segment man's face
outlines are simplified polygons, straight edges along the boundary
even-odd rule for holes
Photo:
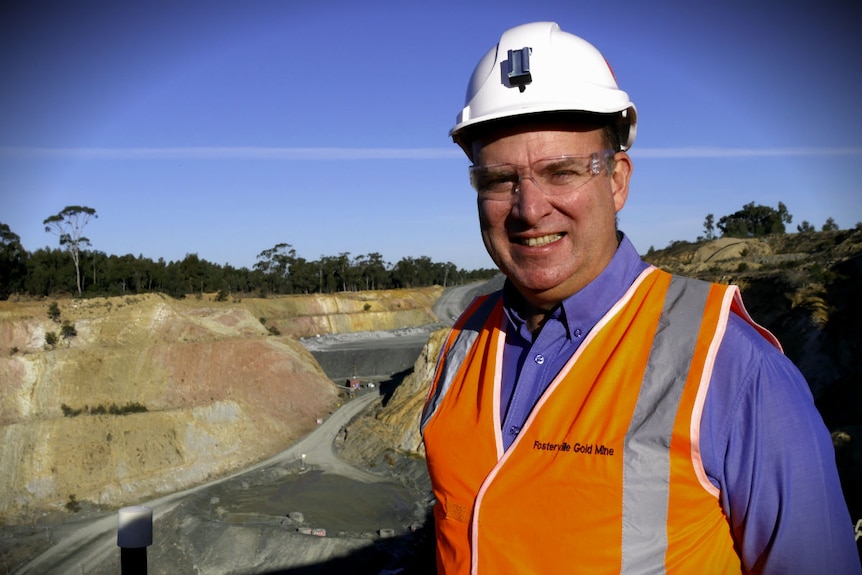
[[[546,195],[530,177],[530,168],[520,170],[522,177],[518,191],[501,199],[478,199],[478,208],[481,231],[486,248],[494,262],[528,301],[539,308],[548,309],[581,289],[596,277],[609,263],[618,245],[615,226],[616,213],[625,205],[632,165],[627,154],[621,152],[614,155],[613,172],[608,177],[606,169],[581,187],[558,195]],[[495,134],[473,142],[474,165],[488,166],[501,163],[529,166],[540,159],[568,155],[587,155],[604,149],[601,129],[577,131],[556,126],[540,128]]]

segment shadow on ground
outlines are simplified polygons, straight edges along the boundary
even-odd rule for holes
[[[329,560],[318,564],[267,571],[248,572],[246,575],[381,575],[391,574],[408,575],[436,575],[434,532],[433,519],[430,511],[423,525],[410,534],[380,540],[372,546],[356,551],[345,556]]]

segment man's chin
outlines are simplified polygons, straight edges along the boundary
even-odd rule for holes
[[[550,298],[556,298],[558,293],[563,291],[562,286],[564,282],[562,279],[554,275],[545,273],[536,273],[538,270],[526,271],[527,272],[515,273],[512,275],[506,274],[516,289],[529,299],[537,298],[543,300]]]

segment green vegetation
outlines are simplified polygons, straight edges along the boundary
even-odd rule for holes
[[[736,237],[740,238],[755,237],[778,233],[785,233],[785,224],[792,222],[792,216],[783,203],[779,201],[777,210],[767,206],[759,205],[752,202],[744,205],[743,209],[729,215],[722,216],[716,225],[724,237]]]
[[[70,493],[69,499],[65,506],[68,511],[75,513],[79,512],[81,509],[80,503],[76,500],[76,495]]]
[[[266,297],[270,295],[308,294],[399,288],[416,288],[434,285],[451,286],[490,279],[498,272],[490,268],[469,271],[457,268],[453,263],[434,262],[426,256],[403,258],[394,264],[384,261],[381,254],[373,253],[352,257],[349,252],[308,260],[298,255],[289,243],[279,243],[258,253],[252,269],[214,264],[201,259],[193,253],[178,261],[154,260],[129,254],[119,256],[86,249],[91,243],[81,232],[90,218],[97,217],[94,209],[84,206],[70,206],[45,220],[46,230],[59,234],[61,250],[44,248],[31,252],[24,250],[17,235],[6,224],[0,223],[0,301],[16,294],[27,297],[46,297],[77,293],[83,296],[111,296],[157,292],[180,298],[193,294],[216,293],[215,300],[221,302],[240,301],[241,297]],[[792,216],[785,205],[779,201],[777,209],[750,202],[734,213],[717,218],[709,213],[704,220],[704,232],[696,242],[712,240],[719,236],[746,238],[785,233]],[[796,229],[800,232],[816,232],[815,226],[804,220]],[[826,231],[839,229],[833,218],[828,218],[821,228]],[[680,240],[671,243],[668,248],[683,248],[692,242]],[[52,320],[60,322],[58,308]],[[656,250],[650,245],[650,255]]]
[[[7,299],[11,293],[15,290],[15,286],[21,278],[25,277],[27,273],[27,260],[29,255],[20,244],[20,237],[11,231],[8,225],[0,223],[0,300]]]
[[[349,252],[312,261],[299,257],[289,244],[281,243],[258,254],[253,269],[214,264],[201,259],[195,254],[188,254],[180,261],[154,260],[129,254],[121,256],[85,249],[91,242],[80,233],[88,217],[97,217],[91,208],[71,206],[45,221],[47,229],[57,231],[62,249],[43,248],[32,252],[24,250],[17,235],[6,224],[0,223],[0,301],[16,294],[28,297],[49,297],[67,294],[77,294],[84,297],[113,296],[159,292],[181,299],[190,294],[217,293],[217,301],[236,301],[239,296],[256,296],[323,293],[400,288],[414,288],[435,285],[449,286],[489,279],[497,273],[497,269],[463,270],[450,263],[433,262],[429,257],[404,258],[393,265],[377,253],[352,257]]]
[[[839,227],[833,218],[829,217],[826,221],[822,227],[822,231],[835,231],[839,229]]]
[[[61,312],[58,303],[55,301],[50,304],[47,314],[50,319],[55,322],[60,322]]]
[[[147,412],[148,410],[143,404],[136,402],[129,402],[124,405],[120,406],[114,403],[107,406],[103,404],[91,407],[86,405],[82,408],[73,408],[64,403],[60,407],[65,417],[75,417],[82,414],[91,415],[124,415]]]
[[[781,201],[776,209],[751,202],[744,205],[742,209],[729,215],[722,216],[718,221],[717,226],[721,233],[721,237],[747,238],[758,237],[774,234],[782,234],[786,232],[785,224],[792,223],[792,216]],[[716,240],[715,230],[716,226],[714,215],[710,213],[704,219],[704,235],[696,237],[698,242]],[[798,233],[810,233],[816,231],[816,227],[806,220],[797,225]],[[824,231],[836,231],[840,229],[834,219],[829,217],[820,229]],[[857,228],[862,226],[861,222],[856,224]]]
[[[68,321],[64,321],[61,328],[61,335],[64,340],[68,340],[72,337],[77,336],[77,331],[74,325]]]
[[[59,340],[58,336],[56,332],[51,331],[45,334],[45,343],[47,347],[53,349],[56,345]]]

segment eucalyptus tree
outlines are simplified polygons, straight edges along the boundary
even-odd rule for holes
[[[83,235],[83,230],[92,218],[97,218],[96,210],[86,206],[67,206],[60,212],[43,220],[46,232],[58,234],[60,246],[65,248],[70,255],[74,263],[76,275],[76,281],[78,296],[82,296],[82,286],[80,266],[80,256],[82,247],[90,246],[90,240]]]
[[[273,247],[262,251],[256,256],[257,261],[254,265],[254,270],[262,274],[264,279],[268,286],[271,293],[285,293],[287,290],[288,278],[291,273],[292,266],[297,259],[296,252],[290,244],[282,242],[277,244]]]

